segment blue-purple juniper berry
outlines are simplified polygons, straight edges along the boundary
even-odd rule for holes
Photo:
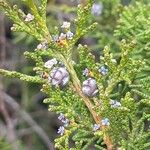
[[[69,30],[66,34],[67,39],[71,40],[72,39],[74,34],[70,31]]]
[[[85,68],[82,72],[83,75],[87,77],[89,74],[89,69],[87,68]]]
[[[48,42],[47,41],[43,41],[43,42],[37,45],[37,50],[42,50],[40,49],[46,50],[48,47]]]
[[[46,62],[45,61],[44,67],[50,69],[59,62],[55,59],[57,58],[52,58],[54,59],[51,59]]]
[[[59,36],[57,35],[52,35],[52,39],[54,42],[58,42],[59,40]]]
[[[69,124],[69,120],[68,119],[64,119],[63,121],[62,119],[62,123],[64,123],[64,125],[66,128]]]
[[[82,89],[83,94],[85,94],[87,96],[91,97],[96,96],[97,92],[98,94],[98,89],[97,85],[96,80],[92,78],[89,78],[83,82]]]
[[[64,126],[60,126],[58,129],[57,133],[61,135],[61,136],[64,135],[65,131],[65,130]]]
[[[49,82],[54,86],[59,86],[57,85],[64,86],[69,82],[70,77],[68,71],[67,72],[66,68],[62,67],[57,67],[53,68],[50,74],[49,78]]]
[[[109,126],[110,124],[109,119],[108,118],[104,118],[104,120],[103,118],[101,122],[103,126]]]
[[[66,39],[66,34],[62,33],[61,33],[59,37],[59,40],[63,40]]]
[[[105,76],[106,74],[107,76],[108,70],[105,66],[101,66],[103,67],[100,67],[98,71],[103,75]]]
[[[65,118],[64,114],[60,113],[60,116],[59,114],[58,118],[61,122],[64,118],[65,120]]]
[[[25,18],[25,22],[29,22],[33,20],[34,20],[34,16],[32,14],[28,13]]]
[[[103,7],[102,3],[94,3],[92,7],[91,13],[95,16],[98,16],[102,14]]]
[[[60,116],[59,114],[58,118],[63,124],[64,122],[64,126],[67,127],[69,124],[69,119],[66,118],[64,114],[60,113]]]
[[[94,124],[93,126],[93,130],[94,132],[98,130],[99,128],[100,130],[100,124]]]
[[[112,108],[116,108],[121,107],[121,103],[115,100],[110,100],[111,109]]]

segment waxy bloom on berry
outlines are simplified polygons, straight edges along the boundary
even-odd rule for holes
[[[112,108],[116,108],[121,107],[121,103],[115,100],[110,100],[111,109]]]
[[[70,31],[69,30],[66,34],[67,39],[71,40],[72,39],[74,34]]]
[[[59,40],[59,36],[58,35],[54,35],[53,34],[52,39],[54,42],[58,42]]]
[[[60,114],[58,117],[58,118],[61,122],[64,118],[65,120],[65,115],[61,113]]]
[[[96,130],[100,129],[100,124],[94,124],[93,127],[93,131],[98,131]]]
[[[58,129],[57,133],[61,135],[61,136],[64,135],[65,131],[65,130],[64,126],[60,126]]]
[[[104,66],[100,67],[100,69],[98,71],[103,75],[107,75],[108,71],[108,69]]]
[[[50,69],[55,65],[58,63],[56,59],[57,58],[54,58],[50,60],[49,59],[46,63],[45,61],[44,67]]]
[[[52,85],[56,86],[60,85],[61,86],[65,86],[69,81],[70,77],[68,71],[67,72],[66,68],[62,67],[56,68],[56,67],[53,69],[52,70],[49,77],[49,81],[50,81]]]
[[[110,124],[110,123],[108,118],[104,118],[101,122],[103,126],[109,126]]]
[[[83,82],[82,88],[82,92],[87,96],[91,97],[95,96],[98,92],[97,83],[96,85],[96,80],[92,78],[90,78],[88,79]]]
[[[86,68],[82,71],[83,75],[87,77],[88,76],[90,72],[88,68]]]
[[[25,18],[26,23],[27,22],[31,22],[30,21],[34,20],[34,16],[29,13],[28,13]]]
[[[62,124],[63,122],[65,127],[67,127],[69,124],[69,120],[67,118],[63,120],[62,119]]]
[[[66,34],[62,33],[61,33],[59,37],[59,40],[63,40],[66,39]]]
[[[45,50],[48,48],[48,44],[47,41],[43,41],[43,42],[37,45],[37,49],[40,50],[42,49]]]
[[[64,126],[67,127],[69,125],[69,121],[65,116],[64,114],[60,113],[60,116],[59,114],[58,118],[63,124],[64,122]]]
[[[92,7],[91,13],[95,16],[97,16],[101,15],[103,7],[104,6],[100,3],[94,3]]]

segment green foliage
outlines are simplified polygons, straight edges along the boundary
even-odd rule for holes
[[[5,150],[11,150],[11,148],[9,144],[10,143],[7,143],[4,139],[0,139],[0,149]]]
[[[144,68],[144,72],[146,75],[149,74],[150,70],[149,65],[150,67],[150,60],[149,62],[150,54],[150,38],[149,33],[150,33],[149,29],[150,23],[150,19],[149,21],[150,16],[149,11],[150,7],[150,3],[147,4],[142,2],[137,2],[133,5],[128,6],[130,7],[124,7],[123,11],[120,15],[120,19],[118,20],[118,24],[115,31],[115,35],[120,38],[124,38],[128,40],[128,41],[133,40],[135,40],[137,44],[136,50],[133,56],[136,59],[145,59],[146,64]]]
[[[146,150],[150,148],[150,134],[149,130],[148,132],[143,131],[145,130],[144,128],[145,126],[143,122],[148,119],[148,120],[150,119],[150,115],[148,114],[143,114],[143,116],[140,120],[136,121],[138,122],[131,127],[133,127],[130,135],[129,136],[127,140],[123,141],[122,140],[122,144],[125,149],[132,150]]]
[[[147,54],[144,55],[139,49],[149,51],[149,35],[148,37],[149,30],[148,11],[149,5],[145,5],[144,3],[137,3],[133,6],[125,7],[122,13],[117,27],[114,33],[119,37],[127,39],[125,40],[119,41],[112,36],[115,26],[107,29],[102,28],[103,32],[102,33],[110,32],[111,37],[115,40],[108,39],[107,47],[105,46],[98,61],[96,61],[94,56],[90,52],[90,48],[86,45],[80,44],[76,46],[77,41],[86,34],[91,33],[96,29],[97,23],[90,23],[91,11],[94,1],[92,0],[88,0],[86,5],[81,4],[77,8],[77,15],[74,23],[75,29],[75,35],[69,39],[65,38],[60,38],[55,41],[53,37],[57,34],[60,36],[59,27],[55,27],[53,31],[50,32],[46,24],[46,0],[41,0],[40,7],[38,7],[39,3],[36,3],[32,0],[23,0],[23,1],[31,12],[29,19],[17,6],[12,6],[6,2],[0,0],[0,4],[4,9],[7,16],[14,21],[15,24],[13,28],[14,31],[25,32],[33,36],[36,40],[40,42],[40,48],[37,47],[33,52],[25,52],[26,57],[35,61],[35,66],[33,69],[37,75],[31,76],[12,71],[8,71],[0,69],[0,74],[10,77],[16,77],[29,82],[40,83],[42,87],[41,91],[47,94],[47,98],[43,102],[49,104],[49,110],[63,115],[68,124],[61,128],[61,136],[55,140],[55,148],[63,150],[86,150],[93,146],[97,149],[105,149],[106,147],[110,150],[119,148],[124,149],[135,149],[144,150],[149,148],[149,133],[147,129],[144,129],[144,122],[150,119],[149,113],[146,109],[140,112],[141,105],[144,104],[144,108],[149,108],[149,78],[139,79],[142,73],[142,69],[150,64],[141,59],[139,58],[146,58]],[[70,81],[66,86],[52,85],[50,77],[54,67],[58,69],[63,66],[68,71]],[[120,7],[120,0],[108,1],[102,1],[105,7],[111,6],[110,12],[105,10],[103,18],[107,19],[112,15],[115,23],[118,17],[116,9]],[[94,97],[87,96],[82,89],[84,81],[89,78],[95,78],[98,92]],[[59,63],[56,64],[52,67],[45,67],[45,60],[52,58],[56,58]],[[71,27],[66,27],[61,29],[64,34],[71,31]],[[75,51],[78,53],[78,59],[73,64],[73,55]],[[102,46],[106,44],[106,35],[100,34],[102,38]],[[99,69],[104,66],[108,69],[105,75]],[[83,69],[87,68],[89,72],[87,76],[83,76]],[[117,100],[118,106],[114,106],[110,103],[113,100]],[[100,125],[100,128],[93,130],[93,124]],[[103,120],[109,118],[108,124],[104,124]],[[70,146],[71,139],[74,141],[73,146]],[[99,22],[103,28],[106,25],[101,22]],[[133,58],[138,51],[138,57]],[[120,52],[116,57],[115,51]],[[141,24],[141,20],[146,23],[143,25]],[[105,23],[108,24],[107,20]],[[31,20],[26,20],[26,18]],[[55,72],[53,76],[57,73]]]

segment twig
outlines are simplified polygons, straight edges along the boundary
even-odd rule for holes
[[[0,69],[0,74],[8,77],[12,78],[16,77],[14,78],[19,78],[21,80],[34,83],[40,83],[38,84],[44,83],[46,82],[39,77],[37,76],[31,76],[24,74],[14,71],[9,71],[2,69]]]
[[[0,97],[0,111],[3,117],[6,124],[7,132],[7,137],[8,141],[12,144],[12,148],[15,150],[18,150],[19,146],[16,139],[16,134],[14,126],[12,119],[9,114],[5,105],[4,98],[5,97]],[[6,58],[6,42],[5,33],[5,29],[4,14],[2,13],[0,13],[0,59],[1,63],[0,63],[1,65],[0,66],[3,67],[4,62]],[[1,77],[0,80],[0,95],[1,95],[3,87],[2,81],[3,81]]]
[[[7,136],[8,140],[12,145],[14,150],[18,150],[18,147],[16,135],[13,122],[11,118],[12,117],[10,117],[5,105],[4,98],[5,97],[1,96],[0,99],[0,111],[4,118],[6,124],[7,130]],[[1,92],[0,90],[0,95],[2,95],[2,90]]]
[[[77,76],[75,71],[71,63],[66,63],[68,69],[72,77],[72,79],[73,85],[75,89],[78,94],[83,100],[85,104],[89,110],[93,117],[94,121],[98,124],[100,124],[102,119],[101,116],[97,115],[97,113],[92,109],[94,108],[92,103],[91,103],[90,99],[83,94],[81,90],[81,85],[80,81]],[[104,134],[103,140],[107,147],[107,150],[113,150],[115,149],[112,143],[112,141],[110,137],[108,135]],[[101,129],[102,129],[104,132],[105,128],[103,125]]]
[[[2,65],[4,60],[5,62],[6,54],[6,50],[5,52],[6,48],[5,50],[6,44],[5,45],[6,41],[5,36],[5,31],[4,18],[4,14],[2,13],[0,13],[0,60]]]

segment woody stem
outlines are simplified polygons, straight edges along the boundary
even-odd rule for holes
[[[82,93],[80,80],[79,80],[75,71],[74,68],[71,63],[67,63],[67,65],[66,65],[68,70],[70,74],[72,79],[72,83],[75,89],[78,94],[83,100],[85,104],[89,110],[93,117],[94,121],[98,124],[100,124],[102,119],[101,116],[97,115],[97,113],[93,110],[94,106],[91,102],[89,98],[87,97]],[[110,150],[114,150],[111,138],[107,135],[105,134],[103,138],[104,141],[107,146],[107,149]],[[103,132],[105,129],[106,128],[102,126],[101,130],[102,128]]]

